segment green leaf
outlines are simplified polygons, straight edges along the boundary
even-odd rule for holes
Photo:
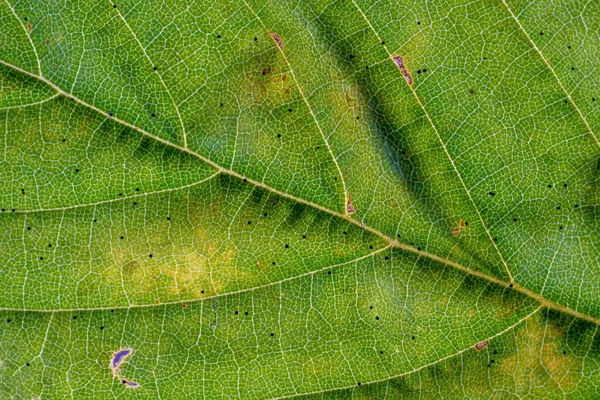
[[[521,398],[599,397],[600,334],[600,87],[600,7],[597,3],[553,0],[439,3],[349,0],[328,2],[244,1],[236,2],[132,1],[54,2],[7,0],[0,4],[0,266],[0,393],[2,398],[267,398],[299,396],[330,398]]]

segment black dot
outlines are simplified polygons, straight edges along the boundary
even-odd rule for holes
[[[237,315],[240,313],[237,311],[235,311],[234,314]]]
[[[491,368],[491,364],[488,364],[487,367],[490,368]]]
[[[203,289],[201,292],[201,294],[204,294],[205,293]]]
[[[381,44],[384,45],[385,45],[385,41],[382,41]]]
[[[48,247],[52,247],[52,244],[48,244]]]
[[[423,73],[425,73],[427,70],[428,69],[423,69]]]
[[[125,384],[126,382],[126,380],[122,380],[122,383]]]
[[[496,242],[499,240],[496,238],[493,239],[495,243]]]
[[[412,336],[411,339],[414,340],[415,338],[415,336]]]
[[[123,240],[124,238],[124,236],[121,236],[120,239]]]
[[[277,137],[280,138],[281,136],[281,134],[277,134]]]
[[[421,251],[421,248],[419,247],[416,248],[418,249],[416,250]]]
[[[492,359],[492,360],[489,361],[492,363],[494,363],[496,361]]]
[[[115,4],[113,4],[113,8],[117,8],[117,5]]]
[[[571,70],[574,70],[575,68],[576,67],[571,67]]]
[[[110,112],[108,113],[109,117],[112,117],[114,115],[112,114],[114,113]]]
[[[566,188],[566,187],[569,185],[565,183],[565,184],[562,186]]]
[[[347,231],[344,231],[343,234],[346,235],[347,233]]]
[[[272,265],[276,265],[276,262],[274,261],[273,260]]]
[[[568,103],[568,100],[565,99],[564,102],[565,104]]]
[[[156,116],[153,112],[151,115],[152,118],[155,118]]]
[[[141,189],[137,188],[134,190],[139,192],[139,190]]]
[[[78,173],[79,171],[79,169],[76,169],[75,172]]]
[[[265,212],[263,215],[265,217],[269,214]]]
[[[418,20],[417,24],[420,25],[421,24]]]
[[[369,68],[368,64],[365,68],[365,69],[369,69]]]
[[[223,103],[220,103],[219,106],[222,107],[223,107]]]
[[[123,193],[119,193],[119,196],[123,196]]]
[[[31,230],[31,227],[27,227],[27,230]]]
[[[560,210],[560,206],[557,206],[556,209],[559,210]]]
[[[250,313],[246,312],[243,314],[247,315]]]
[[[104,330],[104,326],[100,326],[100,330]]]
[[[357,385],[360,386],[361,384],[361,382],[357,382]]]
[[[113,313],[114,313],[114,309],[111,309],[110,312]]]
[[[370,306],[369,309],[373,309],[373,306]]]
[[[251,225],[252,222],[250,221],[248,221],[248,225]]]
[[[517,220],[517,218],[513,218],[513,221],[516,222]]]
[[[495,196],[495,193],[491,191],[488,193],[490,196]]]
[[[566,351],[563,350],[562,353],[563,355],[566,354]]]
[[[552,188],[552,185],[550,184],[548,184],[548,188]]]
[[[571,46],[569,44],[568,49],[571,49]]]
[[[559,226],[559,230],[562,230],[563,228],[563,226]]]
[[[306,235],[303,235],[302,238],[305,239],[306,239]]]
[[[269,335],[273,337],[273,336],[276,334],[272,333]]]
[[[21,190],[22,194],[25,194],[25,190],[23,187]]]
[[[380,319],[379,316],[375,316],[377,317],[374,319],[379,320]]]
[[[40,260],[43,260],[43,257],[40,257]]]
[[[26,366],[30,366],[30,365],[29,361],[27,364],[26,362]]]
[[[355,118],[358,120],[361,118],[358,116]]]
[[[512,283],[508,285],[510,286],[508,287],[513,288],[513,284]]]
[[[72,320],[76,320],[77,318],[77,317],[75,314],[72,318],[74,319]]]
[[[243,182],[247,182],[247,179],[245,178],[244,177]]]
[[[576,204],[575,203],[574,208],[578,208],[579,206],[580,205]]]
[[[254,41],[257,41],[258,40],[257,37],[254,37]]]
[[[354,57],[354,55],[350,54],[349,57],[351,59],[355,58]]]
[[[592,101],[595,101],[595,98],[592,98]]]
[[[11,321],[11,319],[7,319],[7,323],[10,323]]]
[[[540,35],[543,35],[543,32],[540,32]]]
[[[3,208],[0,210],[3,212],[5,212],[5,209]]]
[[[333,273],[330,271],[328,271],[328,275],[331,275]]]
[[[218,33],[217,38],[221,38],[221,35],[219,34]]]
[[[136,206],[137,204],[137,202],[135,202],[134,201],[133,206]]]
[[[497,355],[497,350],[494,350],[493,353],[495,355]]]
[[[285,244],[285,248],[289,248],[289,244]]]
[[[64,138],[61,140],[64,142],[66,142],[66,139]]]
[[[420,68],[418,71],[417,69],[417,74],[420,74],[421,72]]]
[[[389,260],[389,257],[387,256],[386,255],[385,260]]]
[[[13,208],[12,210],[11,208],[11,212],[15,213],[13,212],[17,211]]]
[[[170,221],[170,217],[167,217],[167,220]]]
[[[26,21],[29,19],[26,17],[23,19]]]
[[[292,112],[292,109],[290,108],[289,107],[288,112]]]
[[[152,258],[154,256],[151,254],[149,254],[149,258]]]
[[[383,351],[380,351],[380,354],[383,354]]]

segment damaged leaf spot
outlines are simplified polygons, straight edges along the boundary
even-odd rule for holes
[[[283,50],[283,43],[280,37],[277,33],[269,31],[269,33],[272,38],[276,43],[280,50]]]
[[[413,81],[412,77],[411,76],[405,66],[403,58],[400,56],[393,56],[393,59],[399,69],[403,75],[405,79],[409,85],[412,85]]]
[[[348,215],[350,215],[356,212],[356,210],[351,202],[351,195],[352,194],[348,193],[346,201],[346,211]]]
[[[489,340],[485,340],[481,342],[476,344],[475,347],[475,348],[477,351],[481,351],[483,349],[488,346],[489,342]]]
[[[112,354],[112,359],[110,365],[113,375],[121,381],[124,385],[128,387],[135,388],[139,387],[139,384],[135,382],[123,378],[118,374],[120,373],[119,366],[123,363],[125,359],[131,355],[133,351],[130,349],[122,349]]]

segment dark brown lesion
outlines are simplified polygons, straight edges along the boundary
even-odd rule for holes
[[[477,351],[481,351],[483,349],[488,346],[489,342],[489,340],[485,340],[481,342],[476,344],[475,347],[475,348]]]
[[[405,79],[409,85],[412,85],[413,81],[413,80],[404,63],[404,60],[402,56],[397,55],[392,57],[395,63],[403,75]]]
[[[283,50],[283,43],[280,36],[277,33],[269,31],[269,33],[272,38],[276,43],[280,50]]]

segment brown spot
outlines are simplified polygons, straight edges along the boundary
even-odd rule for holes
[[[182,309],[187,309],[188,307],[189,306],[185,303],[182,303],[181,305]]]
[[[472,89],[470,89],[469,92],[471,94],[475,94],[474,90]]]
[[[31,33],[32,31],[32,25],[29,23],[26,24],[26,29],[28,33]]]
[[[460,229],[459,227],[455,227],[451,229],[452,236],[456,236],[455,237],[459,235],[460,233]]]
[[[288,77],[285,73],[281,78],[282,82],[286,82]]]
[[[356,210],[351,202],[351,195],[352,194],[348,193],[346,201],[346,211],[348,215],[350,215],[356,212]]]
[[[264,68],[263,67],[262,74],[264,76],[269,75],[271,72],[271,67],[269,66]]]
[[[475,347],[475,348],[477,351],[481,351],[483,349],[488,346],[489,342],[489,340],[485,340],[481,342],[476,344]]]
[[[269,30],[269,33],[272,38],[276,43],[281,51],[282,49],[283,51],[283,43],[280,37],[277,33],[271,32]]]
[[[51,43],[50,39],[47,39],[44,41],[45,45],[49,45]]]
[[[465,221],[461,219],[459,222],[459,226],[462,228],[464,228],[466,225]]]
[[[412,77],[411,76],[405,67],[403,57],[399,56],[393,56],[393,59],[399,69],[403,75],[405,79],[409,85],[412,85],[413,81]]]

